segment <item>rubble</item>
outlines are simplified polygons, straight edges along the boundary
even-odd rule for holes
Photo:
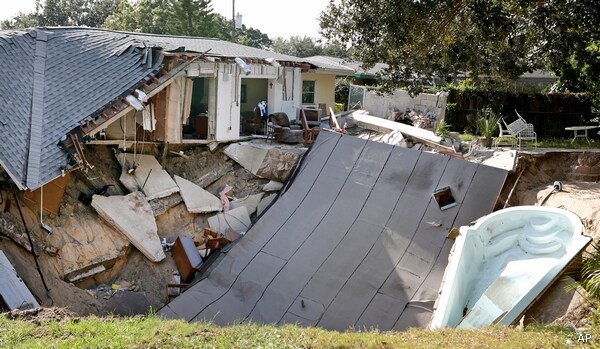
[[[210,212],[221,211],[222,207],[220,199],[216,197],[204,189],[188,180],[178,176],[174,176],[176,182],[179,187],[180,192],[184,202],[189,212],[194,213],[206,213]]]
[[[306,148],[283,147],[270,146],[268,145],[243,142],[232,144],[225,148],[224,153],[252,173],[260,177],[281,182],[285,182],[289,177],[300,155],[306,151]]]
[[[246,232],[252,223],[248,214],[248,210],[244,207],[239,207],[225,212],[216,214],[208,219],[209,226],[214,229],[220,234],[225,234],[228,229],[231,229],[238,232]]]
[[[11,310],[27,310],[41,307],[40,306],[27,287],[3,252],[0,250],[0,296],[4,304]]]
[[[153,155],[137,155],[126,153],[117,154],[117,158],[123,168],[123,172],[120,178],[121,182],[132,192],[138,190],[134,188],[133,182],[135,181],[139,190],[143,191],[148,201],[151,200],[168,196],[179,191],[178,187],[169,174],[162,167]]]
[[[182,194],[178,193],[175,193],[169,196],[148,201],[154,213],[155,217],[157,217],[167,212],[167,211],[183,202]]]
[[[152,209],[141,192],[135,192],[124,196],[115,196],[107,197],[94,195],[92,205],[99,215],[127,237],[135,247],[139,250],[150,260],[154,262],[162,261],[165,257],[157,232],[157,227]]]
[[[249,195],[241,198],[235,199],[230,202],[230,208],[233,209],[240,207],[245,207],[248,211],[248,215],[250,216],[256,211],[259,204],[264,194],[260,192],[259,194]]]

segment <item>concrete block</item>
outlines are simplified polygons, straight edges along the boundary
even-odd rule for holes
[[[266,184],[263,186],[262,190],[266,192],[275,191],[279,191],[283,187],[283,183],[271,180]]]
[[[240,233],[245,232],[250,228],[251,222],[247,209],[244,207],[238,207],[238,208],[221,213],[219,213],[209,218],[208,219],[209,226],[214,229],[221,234],[223,234],[229,229],[233,230]]]
[[[171,177],[162,167],[155,157],[150,155],[136,155],[125,153],[117,154],[117,158],[124,172],[121,176],[120,180],[129,190],[134,191],[140,188],[146,196],[147,200],[151,200],[168,196],[179,191],[178,187]],[[136,186],[133,185],[132,177],[138,185]],[[130,173],[128,172],[134,170]]]
[[[98,213],[103,218],[127,237],[132,244],[150,260],[154,262],[158,262],[164,259],[165,257],[157,231],[158,230],[152,209],[144,196],[141,192],[135,192],[124,196],[114,196],[106,197],[98,195],[94,195],[92,199],[92,206]]]
[[[245,197],[231,201],[230,204],[230,208],[233,209],[240,207],[246,207],[247,211],[248,211],[248,215],[252,215],[256,211],[260,201],[263,197],[263,193],[258,193],[260,194],[249,195]]]
[[[178,176],[174,176],[175,180],[178,186],[184,202],[189,212],[194,213],[203,213],[221,211],[222,209],[222,205],[220,199],[204,189],[190,181]]]

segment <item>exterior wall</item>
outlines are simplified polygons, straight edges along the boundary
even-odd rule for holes
[[[437,120],[444,119],[447,100],[447,93],[442,92],[438,94],[428,94],[422,93],[412,98],[407,91],[401,90],[396,90],[393,94],[381,96],[374,92],[366,92],[364,96],[363,105],[363,109],[367,110],[371,115],[389,119],[391,116],[391,111],[395,108],[402,112],[408,109],[413,109],[424,114],[431,111],[436,117]]]
[[[167,97],[167,110],[166,114],[167,118],[166,127],[166,133],[165,142],[170,143],[181,143],[182,139],[182,118],[186,109],[189,113],[189,103],[186,108],[186,100],[190,100],[186,96],[186,89],[189,85],[187,77],[178,77],[168,86]]]
[[[241,76],[239,66],[229,63],[217,63],[217,80],[216,85],[217,89],[215,139],[219,141],[226,140],[230,140],[239,138],[240,130],[240,109],[239,100]]]
[[[315,104],[326,104],[326,110],[323,110],[323,116],[328,115],[329,108],[335,108],[335,75],[331,74],[303,73],[302,76],[302,80],[308,80],[315,81]]]
[[[182,139],[182,117],[187,109],[188,112],[191,99],[187,96],[192,93],[185,90],[191,89],[191,84],[186,85],[186,79],[201,76],[215,78],[214,89],[211,95],[216,97],[209,101],[209,136],[214,133],[213,139],[219,141],[231,140],[239,138],[240,132],[241,102],[241,87],[242,79],[267,79],[267,100],[269,112],[286,112],[291,119],[295,119],[297,111],[301,105],[301,68],[277,67],[265,64],[249,64],[250,74],[246,75],[236,63],[221,63],[203,62],[201,63],[193,63],[186,71],[186,77],[177,78],[168,88],[167,123],[167,143],[180,143]]]
[[[302,85],[301,72],[301,68],[282,67],[278,67],[277,77],[269,81],[268,97],[269,109],[269,113],[278,112],[285,112],[290,120],[296,120],[297,111],[301,106],[301,89]]]

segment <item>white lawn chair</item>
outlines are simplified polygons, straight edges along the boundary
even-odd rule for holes
[[[518,143],[518,147],[521,147],[521,140],[528,141],[534,141],[534,146],[537,147],[537,135],[535,131],[534,132],[534,127],[532,123],[527,123],[525,119],[520,115],[515,108],[516,115],[517,113],[518,119],[514,122],[520,121],[519,125],[523,124],[526,126],[522,130],[518,132],[516,138]]]
[[[501,118],[501,122],[499,121],[498,120],[498,125],[499,133],[498,138],[496,138],[494,146],[496,147],[499,146],[500,140],[502,138],[510,138],[511,142],[511,147],[514,147],[516,139],[514,134],[513,134],[509,131],[508,126],[503,118]]]

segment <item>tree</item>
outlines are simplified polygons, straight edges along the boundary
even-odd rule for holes
[[[268,35],[256,29],[252,28],[248,28],[244,25],[242,25],[242,28],[236,30],[236,39],[238,43],[249,46],[258,48],[265,49],[269,48],[272,44],[272,40],[268,36]]]
[[[0,25],[3,29],[19,29],[38,26],[78,26],[99,27],[111,13],[115,12],[119,4],[119,0],[44,0],[36,0],[36,10],[26,14],[21,12],[11,19],[3,21]]]
[[[301,36],[293,36],[288,39],[278,37],[273,40],[271,47],[275,52],[286,54],[299,57],[307,57],[319,55],[324,55],[345,58],[347,55],[347,50],[341,45],[323,45],[317,40],[307,36],[299,37]]]
[[[570,89],[583,90],[576,82],[583,71],[596,78],[599,63],[587,49],[591,43],[598,41],[599,8],[593,0],[416,0],[344,0],[330,3],[320,17],[321,33],[329,42],[342,46],[354,46],[354,58],[364,62],[367,68],[379,62],[387,63],[390,67],[383,73],[387,79],[383,80],[388,87],[403,86],[413,91],[420,91],[435,76],[449,79],[457,73],[466,72],[475,77],[482,75],[513,79],[530,70],[548,66],[560,73],[561,80]]]
[[[139,0],[133,4],[125,0],[121,0],[116,12],[107,18],[104,26],[109,29],[170,35],[177,35],[216,38],[226,40],[231,39],[231,22],[221,15],[212,12],[211,0]],[[261,48],[270,47],[271,41],[268,36],[256,29],[243,26],[241,30],[236,31],[236,42],[246,45]]]

